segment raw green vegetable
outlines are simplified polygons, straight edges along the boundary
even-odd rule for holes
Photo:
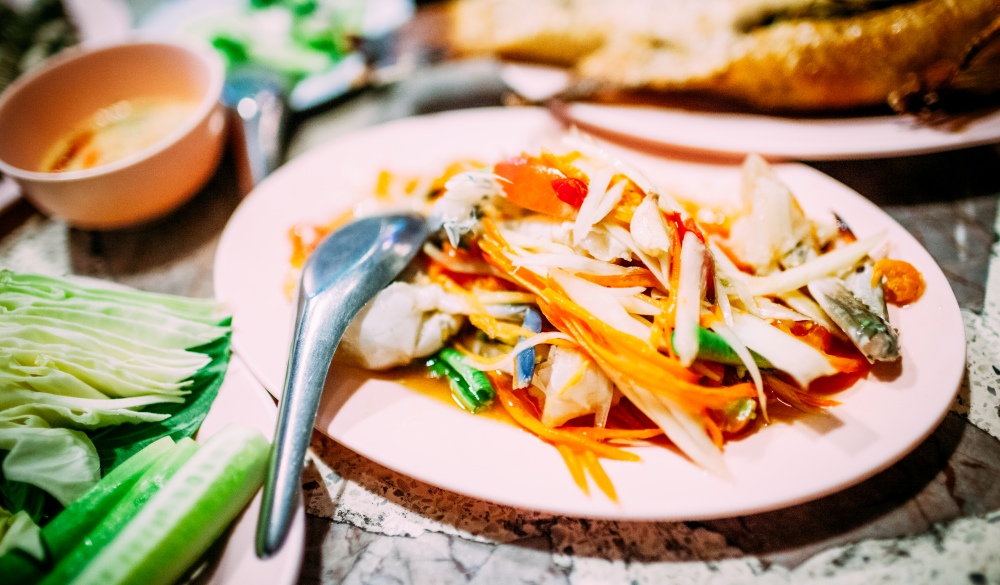
[[[45,565],[62,558],[105,518],[112,509],[159,459],[173,448],[174,442],[169,438],[163,438],[153,443],[107,475],[83,496],[72,503],[41,530],[40,537],[49,556],[46,563],[36,562],[22,554],[14,553],[0,556],[0,574],[8,576],[13,583],[29,583],[38,581],[44,573]]]
[[[25,583],[29,584],[37,581],[39,575],[41,570],[37,561],[28,553],[18,548],[12,548],[3,555],[0,559],[0,575],[3,575],[5,579],[5,584],[8,580],[12,583],[20,584]]]
[[[60,514],[43,528],[42,537],[49,552],[56,559],[62,558],[117,505],[142,478],[146,472],[158,464],[162,457],[164,462],[169,453],[175,449],[175,442],[167,436],[152,443],[109,473],[82,497],[71,504]]]
[[[9,479],[2,472],[2,462],[6,457],[6,453],[0,451],[0,509],[24,511],[36,524],[41,522],[45,511],[46,499],[46,492],[31,484]]]
[[[229,319],[218,302],[129,290],[88,287],[56,278],[0,270],[0,336],[5,340],[0,352],[0,450],[10,451],[0,475],[0,501],[14,499],[4,496],[18,481],[46,490],[64,505],[72,501],[118,464],[161,437],[179,438],[192,436],[210,409],[229,361]],[[58,460],[78,466],[77,472],[68,472]]]
[[[8,577],[12,574],[7,571],[2,562],[3,558],[7,556],[7,552],[16,551],[29,559],[43,559],[45,555],[40,536],[40,530],[24,510],[12,515],[7,509],[0,508],[0,537],[4,537],[0,550],[0,575]],[[12,580],[19,582],[16,578]]]
[[[448,379],[453,396],[463,408],[473,413],[479,412],[491,405],[496,395],[494,388],[484,373],[467,365],[464,357],[461,353],[454,349],[446,347],[427,361],[428,368],[434,377],[444,377]]]
[[[15,483],[30,484],[47,492],[63,506],[78,498],[100,479],[99,461],[94,447],[83,432],[64,428],[53,428],[39,416],[11,409],[0,413],[0,451],[5,452],[1,474],[4,480],[0,487],[6,492],[4,500],[11,503],[7,490]],[[22,508],[11,507],[10,511],[15,512]]]
[[[290,83],[296,83],[304,77],[323,73],[331,69],[353,50],[352,39],[359,36],[365,5],[353,0],[248,0],[246,7],[237,7],[222,19],[217,12],[202,21],[196,21],[188,25],[186,33],[193,37],[210,41],[230,67],[248,63],[254,63],[285,75]]]
[[[0,270],[0,306],[8,310],[4,313],[56,317],[68,323],[97,328],[113,337],[140,340],[148,347],[177,348],[183,349],[207,343],[225,333],[230,321],[217,302],[209,299],[195,299],[127,289],[110,289],[82,286],[60,279],[45,276],[14,273]]]
[[[18,583],[64,582],[81,571],[128,523],[198,448],[190,438],[199,428],[218,392],[229,360],[230,320],[217,302],[126,290],[85,287],[59,279],[0,270],[0,411],[0,504],[14,512],[25,510],[42,528],[35,541],[44,545],[49,557],[39,561],[23,550],[14,550],[0,558],[0,574]],[[69,507],[46,524],[60,506],[54,500]],[[24,542],[4,544],[26,548]]]
[[[191,377],[190,392],[183,403],[160,403],[145,410],[166,415],[162,421],[107,427],[89,434],[98,452],[102,469],[106,473],[154,441],[168,436],[176,440],[194,435],[207,415],[222,383],[228,365],[230,338],[228,334],[205,345],[190,349],[211,357],[211,362]]]
[[[730,365],[742,366],[743,362],[732,348],[724,341],[722,337],[708,329],[698,327],[697,333],[698,337],[698,348],[697,359]],[[755,364],[763,368],[772,368],[773,366],[770,362],[755,352],[751,351]]]
[[[256,430],[231,424],[213,435],[201,448],[118,535],[72,580],[52,581],[58,583],[113,585],[129,583],[145,585],[171,584],[184,574],[188,569],[221,534],[251,499],[263,482],[269,448],[269,442]]]
[[[80,572],[102,551],[104,546],[118,537],[140,514],[144,513],[144,509],[163,488],[199,451],[198,444],[191,439],[187,438],[177,442],[170,451],[149,468],[97,525],[66,554],[61,558],[55,558],[55,568],[40,582],[46,585],[63,585]]]
[[[104,309],[107,314],[131,314],[135,311],[150,310],[157,311],[155,316],[170,315],[181,318],[186,321],[212,325],[225,325],[230,319],[221,309],[218,303],[212,300],[186,297],[121,288],[109,288],[85,286],[60,278],[41,275],[17,273],[3,269],[0,273],[0,281],[4,286],[4,290],[29,294],[39,299],[54,301],[83,300],[80,306],[87,309],[102,301],[109,303]]]

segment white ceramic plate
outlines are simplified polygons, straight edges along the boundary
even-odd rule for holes
[[[212,585],[292,585],[297,581],[303,557],[305,532],[304,509],[300,501],[286,544],[277,554],[265,560],[259,559],[255,552],[256,527],[263,492],[259,492],[228,533],[227,541],[220,557],[209,566],[210,577],[195,582]],[[228,424],[235,423],[256,428],[269,438],[273,436],[276,417],[276,410],[273,400],[248,371],[238,356],[233,356],[219,393],[198,433],[198,440],[203,441]]]
[[[891,314],[902,335],[903,365],[898,376],[880,380],[872,377],[841,394],[842,403],[828,415],[775,424],[726,448],[724,459],[733,477],[729,482],[710,475],[668,449],[654,447],[638,448],[642,463],[605,462],[621,501],[617,505],[599,494],[587,497],[574,485],[557,451],[533,436],[503,422],[478,417],[394,383],[374,380],[334,368],[329,375],[317,422],[317,429],[377,463],[432,484],[481,499],[536,510],[582,516],[633,519],[695,519],[739,515],[782,507],[822,496],[860,481],[897,461],[930,433],[946,413],[963,374],[965,337],[958,306],[945,278],[930,256],[908,233],[874,205],[845,186],[808,167],[788,163],[777,168],[811,215],[835,209],[861,236],[887,230],[893,256],[911,261],[924,274],[928,289],[920,302]],[[544,109],[481,109],[440,114],[395,122],[336,139],[295,159],[264,181],[239,207],[222,235],[215,262],[215,293],[234,310],[234,346],[272,395],[280,393],[294,312],[283,289],[290,259],[289,228],[299,222],[323,223],[372,191],[379,170],[433,173],[455,158],[487,160],[518,153],[564,131]],[[708,195],[737,192],[739,168],[667,161],[633,153],[621,153],[662,187],[684,194]]]
[[[801,118],[648,106],[620,106],[579,103],[554,103],[553,112],[585,129],[686,150],[738,155],[754,152],[772,159],[820,160],[875,158],[920,154],[958,149],[1000,141],[1000,108],[952,125],[926,125],[909,116],[891,116]]]

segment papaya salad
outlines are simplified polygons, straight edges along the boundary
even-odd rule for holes
[[[728,208],[697,205],[659,189],[640,172],[606,152],[584,135],[569,134],[555,147],[490,163],[456,162],[437,177],[425,179],[382,173],[371,197],[328,226],[300,225],[292,228],[293,268],[300,267],[321,237],[351,217],[407,208],[421,210],[437,230],[409,271],[374,298],[347,329],[337,356],[372,371],[425,365],[427,375],[447,381],[456,403],[473,414],[501,407],[517,425],[558,449],[577,485],[589,494],[590,480],[613,501],[617,494],[600,460],[640,461],[635,445],[671,445],[696,464],[722,477],[727,475],[722,455],[725,444],[770,423],[769,406],[812,412],[837,404],[832,395],[867,375],[873,363],[900,360],[899,335],[890,322],[886,304],[906,305],[919,299],[925,283],[910,263],[888,257],[885,233],[857,235],[837,216],[808,218],[793,194],[764,159],[751,154],[743,164],[738,205]]]

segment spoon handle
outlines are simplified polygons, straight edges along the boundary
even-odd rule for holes
[[[256,542],[258,556],[265,559],[280,549],[288,534],[301,493],[301,476],[305,458],[330,362],[342,336],[350,322],[341,312],[324,310],[323,304],[337,301],[340,295],[306,298],[300,293],[299,305],[293,341],[290,351],[283,396],[280,400],[276,430],[268,464]]]

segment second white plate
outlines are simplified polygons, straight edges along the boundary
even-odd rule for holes
[[[552,110],[558,115],[584,129],[603,132],[624,139],[636,139],[663,146],[729,155],[757,153],[771,159],[822,160],[878,158],[931,153],[975,146],[1000,141],[1000,108],[966,119],[958,118],[951,124],[929,125],[909,116],[890,115],[855,117],[786,117],[758,114],[647,106],[621,106],[580,103],[555,103]]]
[[[357,452],[391,469],[452,491],[508,505],[548,512],[590,517],[689,520],[761,512],[816,498],[856,483],[897,461],[927,436],[945,415],[963,375],[965,336],[957,303],[943,274],[925,250],[890,217],[852,190],[811,168],[793,163],[775,167],[811,216],[835,210],[860,236],[887,231],[893,257],[911,261],[926,278],[927,292],[917,304],[890,312],[904,348],[900,371],[864,380],[839,396],[843,403],[825,416],[803,417],[770,425],[746,439],[728,444],[724,457],[733,479],[726,481],[709,474],[667,448],[637,448],[642,463],[607,462],[605,466],[619,493],[619,504],[597,494],[587,497],[576,487],[556,450],[513,425],[473,415],[397,384],[336,368],[329,373],[316,428]],[[237,209],[221,238],[215,262],[215,291],[234,311],[234,346],[270,393],[280,395],[294,309],[285,291],[291,247],[287,231],[297,223],[325,224],[371,192],[381,169],[420,174],[439,172],[449,162],[459,158],[489,161],[536,146],[561,134],[565,130],[543,109],[478,109],[406,119],[339,138],[298,157],[263,182]],[[636,153],[619,152],[665,190],[700,199],[735,197],[739,182],[739,167],[660,160]]]

